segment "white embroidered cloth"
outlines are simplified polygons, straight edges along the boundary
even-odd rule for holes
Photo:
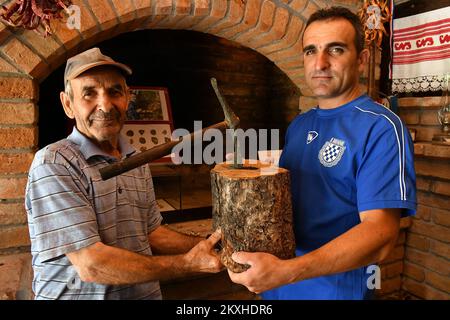
[[[414,92],[435,91],[442,90],[444,86],[445,74],[450,72],[450,6],[443,8],[403,18],[394,19],[393,24],[393,50],[392,73],[392,92]]]

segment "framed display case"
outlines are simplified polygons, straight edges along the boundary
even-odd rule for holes
[[[161,87],[130,87],[130,102],[128,107],[126,120],[122,130],[122,135],[127,138],[130,144],[139,151],[145,151],[163,143],[171,141],[171,137],[173,130],[173,123],[171,107],[169,96],[167,88]],[[151,163],[171,163],[170,155],[157,160]]]

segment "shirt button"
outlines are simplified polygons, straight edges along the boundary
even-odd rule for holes
[[[120,186],[118,189],[118,193],[121,194],[122,192],[122,190]]]

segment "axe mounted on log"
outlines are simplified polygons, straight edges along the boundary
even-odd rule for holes
[[[182,137],[177,141],[172,141],[159,145],[155,147],[132,156],[123,160],[104,167],[99,170],[101,176],[103,180],[106,180],[160,158],[169,155],[174,147],[178,144],[188,139],[192,139],[200,133],[196,131],[188,135]],[[211,83],[224,112],[225,120],[221,122],[208,127],[201,130],[203,135],[204,132],[209,129],[220,129],[223,133],[227,129],[236,129],[238,126],[240,121],[228,105],[218,89],[216,78],[211,78]],[[234,147],[234,162],[233,167],[239,167],[238,160],[237,158],[239,153],[236,137],[235,136]]]

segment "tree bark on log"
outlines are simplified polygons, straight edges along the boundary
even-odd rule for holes
[[[295,256],[295,239],[293,229],[293,221],[290,186],[290,179],[288,170],[259,162],[250,164],[247,160],[242,169],[234,169],[230,163],[220,163],[211,172],[213,229],[221,228],[222,234],[222,248],[221,259],[223,264],[233,272],[244,272],[249,266],[236,263],[231,258],[232,253],[236,251],[257,252],[265,252],[270,253],[282,259],[288,259]]]

